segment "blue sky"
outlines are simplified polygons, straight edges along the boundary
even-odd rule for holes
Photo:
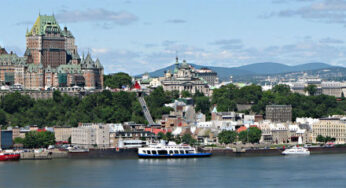
[[[0,45],[22,56],[25,50],[25,33],[27,28],[31,28],[39,13],[55,15],[61,27],[66,26],[71,30],[76,39],[80,54],[90,52],[94,58],[98,57],[105,68],[105,73],[124,71],[133,75],[162,68],[173,63],[177,53],[180,59],[185,59],[189,62],[204,65],[234,67],[259,62],[276,62],[291,65],[313,62],[325,62],[333,65],[346,66],[346,0],[180,0],[169,1],[165,0],[80,0],[3,0],[0,9],[2,20],[0,32]]]

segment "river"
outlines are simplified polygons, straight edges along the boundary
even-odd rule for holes
[[[139,159],[135,158],[125,159],[62,159],[34,161],[0,162],[0,187],[6,187],[10,188],[14,187],[57,188],[70,188],[81,187],[85,188],[94,187],[100,188],[113,187],[225,187],[342,187],[346,187],[346,154],[331,154],[327,155],[295,156],[237,157],[221,157],[215,156],[210,158],[188,159]]]

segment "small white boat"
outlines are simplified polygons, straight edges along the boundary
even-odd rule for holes
[[[303,147],[299,147],[295,146],[294,147],[287,149],[286,149],[281,153],[284,155],[310,155],[310,151],[307,149]]]

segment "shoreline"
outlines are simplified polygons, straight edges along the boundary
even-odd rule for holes
[[[115,158],[113,159],[119,158],[123,159],[130,158],[138,158],[137,153],[137,148],[127,149],[121,149],[117,150],[113,148],[108,148],[106,149],[91,149],[87,152],[66,152],[66,155],[54,155],[54,151],[49,159],[61,159],[59,158],[68,159],[86,159],[107,158]],[[198,148],[198,152],[212,153],[211,157],[216,156],[244,157],[259,156],[278,156],[283,154],[281,154],[284,149],[244,149],[240,151],[235,151],[235,149],[229,148],[225,149],[221,148]],[[339,154],[346,153],[346,147],[315,147],[313,148],[308,148],[312,155],[319,154]],[[42,160],[42,158],[29,157],[31,158],[21,158],[21,160]]]

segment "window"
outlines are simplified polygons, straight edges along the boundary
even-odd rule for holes
[[[174,150],[174,154],[179,154],[179,151],[178,150]]]
[[[151,154],[151,151],[149,150],[148,149],[147,154]]]
[[[158,154],[163,155],[167,155],[167,153],[168,155],[167,150],[158,150]]]
[[[145,150],[143,150],[143,153],[147,153],[147,151]]]
[[[154,150],[153,149],[152,154],[157,154],[156,150]]]
[[[180,150],[180,154],[185,154],[184,150]]]
[[[169,154],[173,154],[173,150],[171,150],[170,149]]]

